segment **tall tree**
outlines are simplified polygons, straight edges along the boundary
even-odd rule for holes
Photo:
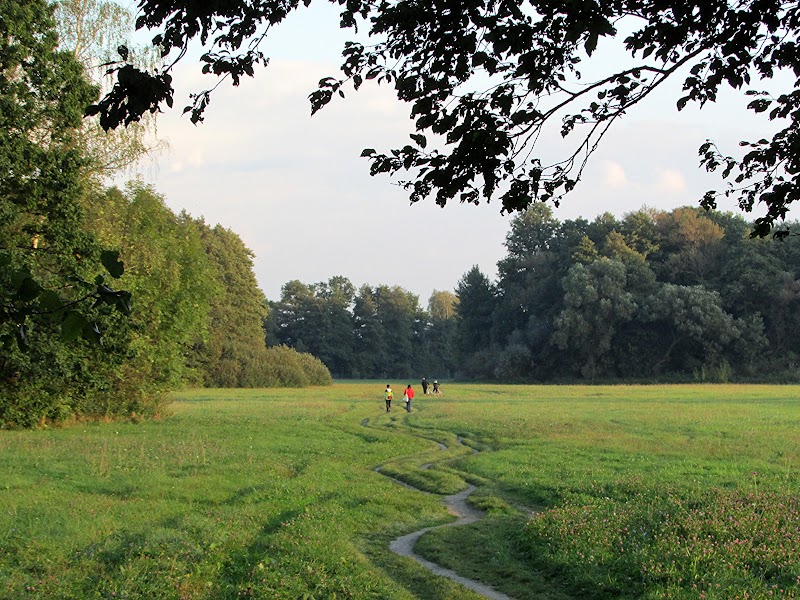
[[[642,208],[642,209],[628,213],[624,218],[621,224],[620,231],[623,235],[628,246],[646,258],[650,254],[658,249],[657,241],[658,237],[656,230],[656,211],[648,208]]]
[[[194,343],[208,334],[209,306],[223,292],[206,254],[206,247],[197,224],[185,213],[177,215],[168,208],[163,197],[149,186],[134,182],[123,191],[112,188],[86,201],[87,225],[103,243],[120,248],[120,258],[128,265],[123,280],[133,295],[131,316],[128,323],[117,325],[129,333],[130,342],[121,371],[125,374],[125,386],[129,392],[138,387],[144,393],[163,393],[182,383],[187,374],[187,354]]]
[[[431,295],[428,302],[428,311],[432,319],[439,321],[447,321],[452,319],[457,315],[459,301],[457,296],[453,293],[448,291],[442,291],[434,290]]]
[[[58,0],[55,12],[59,46],[70,53],[84,66],[84,76],[104,91],[108,91],[113,83],[105,73],[106,69],[103,65],[118,59],[120,48],[126,48],[126,57],[141,69],[155,69],[159,63],[155,48],[134,46],[129,41],[134,29],[134,14],[117,2],[102,0]],[[110,176],[135,164],[147,155],[165,148],[165,142],[156,139],[155,115],[151,114],[129,127],[106,131],[102,129],[96,119],[84,119],[80,132],[80,142],[89,159],[90,173],[100,176]]]
[[[350,376],[354,340],[352,315],[350,311],[355,298],[355,288],[348,278],[341,276],[334,276],[327,282],[316,284],[316,320],[312,325],[318,342],[308,349],[327,366],[335,377]]]
[[[593,379],[603,372],[602,362],[611,349],[619,329],[633,318],[636,307],[634,297],[627,288],[627,275],[624,263],[604,258],[587,265],[577,264],[571,268],[564,281],[564,308],[556,319],[552,342],[560,349],[567,351],[572,358],[576,369],[586,378]]]
[[[20,342],[24,343],[25,315],[31,312],[31,303],[38,299],[46,305],[37,307],[44,313],[53,303],[47,298],[41,299],[42,285],[67,285],[74,290],[69,299],[80,293],[67,283],[72,278],[87,274],[86,261],[77,261],[76,256],[97,259],[98,251],[90,235],[80,231],[81,172],[87,161],[76,141],[83,105],[95,97],[96,90],[83,78],[81,66],[67,54],[58,51],[51,7],[44,2],[25,3],[6,1],[0,4],[3,16],[0,26],[0,266],[2,270],[2,287],[0,291],[0,320],[6,332],[13,322],[17,323]]]
[[[236,233],[219,225],[212,228],[199,219],[196,223],[199,230],[217,287],[217,292],[210,300],[210,319],[207,339],[196,344],[193,360],[204,374],[206,385],[218,387],[257,387],[259,383],[252,370],[261,359],[266,348],[262,325],[266,312],[265,298],[259,287],[253,271],[253,254]]]
[[[722,243],[725,233],[723,229],[709,218],[702,210],[686,207],[681,207],[669,212],[657,213],[656,219],[660,250],[654,257],[654,261],[659,264],[659,274],[665,279],[674,283],[685,285],[693,285],[710,278],[713,272],[718,269],[724,248]]]
[[[391,340],[379,315],[378,306],[373,288],[368,285],[363,285],[359,289],[355,299],[353,313],[355,336],[354,361],[353,374],[358,377],[377,377],[390,375],[385,368],[389,361],[389,355],[392,351]]]
[[[279,342],[304,352],[315,344],[314,340],[316,335],[315,325],[316,299],[313,286],[305,284],[297,280],[291,280],[283,285],[281,289],[281,298],[274,306],[275,313],[277,338]]]
[[[384,365],[377,365],[382,376],[397,376],[408,377],[415,376],[414,369],[416,346],[418,340],[415,334],[418,330],[417,323],[421,317],[418,298],[417,296],[399,286],[381,285],[375,288],[373,295],[378,317],[386,336],[385,342],[388,348],[387,361]]]
[[[524,363],[530,363],[531,355],[536,355],[537,368],[549,369],[552,364],[545,358],[550,354],[549,343],[554,315],[560,310],[562,292],[559,284],[569,265],[560,255],[563,246],[569,243],[565,238],[562,224],[554,218],[550,206],[537,204],[513,218],[505,243],[508,252],[507,256],[498,262],[498,298],[494,328],[496,342],[508,347],[503,356],[503,377],[519,376],[514,370],[521,369]],[[526,364],[527,371],[531,365]]]
[[[490,357],[493,346],[494,338],[492,327],[495,312],[497,308],[497,289],[483,272],[475,265],[459,280],[456,291],[459,302],[459,309],[457,319],[457,338],[458,359],[465,374],[475,377],[486,377],[494,367]]]
[[[642,311],[642,320],[660,333],[662,356],[652,368],[656,371],[689,372],[706,368],[717,368],[723,360],[725,346],[741,335],[733,318],[722,309],[719,295],[700,286],[683,286],[664,284],[645,304]]]
[[[451,376],[455,373],[457,364],[456,357],[456,329],[459,301],[457,296],[453,292],[433,290],[428,302],[427,320],[424,328],[418,336],[418,345],[415,370],[430,379]]]

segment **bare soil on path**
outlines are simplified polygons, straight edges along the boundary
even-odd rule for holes
[[[410,558],[433,573],[448,578],[481,595],[490,600],[512,600],[514,599],[489,586],[462,576],[455,572],[430,561],[414,553],[414,547],[418,539],[425,533],[434,529],[470,524],[480,519],[484,516],[483,512],[469,505],[465,500],[476,490],[475,486],[468,484],[466,489],[443,498],[443,502],[450,513],[458,518],[453,522],[437,526],[424,528],[397,538],[390,543],[390,550],[398,555]],[[390,477],[395,482],[408,488],[416,490],[422,493],[428,493],[413,487],[406,483]],[[431,467],[433,463],[429,463],[421,466],[423,470]],[[442,450],[447,450],[447,445],[437,442]],[[361,424],[366,427],[368,419],[364,419]],[[376,467],[375,471],[381,473],[381,467]],[[458,444],[461,444],[461,439],[457,438]],[[473,449],[474,454],[478,451]]]

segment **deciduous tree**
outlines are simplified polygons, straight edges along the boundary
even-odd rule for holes
[[[29,344],[29,328],[49,317],[61,325],[65,339],[83,335],[99,340],[101,326],[90,306],[112,305],[125,312],[129,310],[129,294],[114,291],[102,274],[103,266],[115,277],[122,275],[123,267],[115,251],[102,252],[90,232],[82,228],[83,173],[88,160],[78,140],[83,108],[96,97],[97,90],[84,78],[82,66],[69,53],[58,50],[52,6],[41,0],[26,2],[5,0],[0,3],[0,180],[0,340],[7,344],[14,334],[21,349]]]
[[[153,47],[134,46],[129,41],[134,29],[134,16],[132,12],[117,2],[102,0],[58,0],[55,12],[59,46],[70,53],[83,65],[85,77],[106,93],[113,83],[105,73],[107,68],[103,66],[119,57],[118,49],[125,46],[127,59],[142,69],[154,69],[158,64],[158,54]],[[81,127],[79,143],[83,147],[89,161],[89,172],[100,177],[111,176],[136,164],[149,154],[159,151],[165,147],[165,142],[156,139],[155,115],[150,115],[128,127],[104,131],[95,119],[86,119]]]
[[[564,308],[555,320],[555,330],[553,334],[553,343],[562,350],[566,350],[575,361],[575,367],[587,378],[594,379],[601,371],[601,360],[610,351],[619,329],[632,319],[637,307],[634,297],[627,288],[627,274],[623,263],[605,258],[601,258],[587,265],[577,264],[572,267],[564,281]]]
[[[730,182],[723,191],[708,191],[701,203],[712,208],[721,194],[736,197],[743,211],[763,202],[768,213],[755,221],[755,231],[763,236],[782,219],[800,193],[800,160],[795,141],[800,129],[799,59],[796,47],[800,18],[796,4],[779,0],[711,1],[683,3],[637,0],[604,1],[588,0],[431,0],[426,2],[359,0],[329,0],[342,6],[341,27],[364,25],[376,43],[347,42],[343,51],[342,76],[323,78],[311,96],[312,112],[321,108],[351,85],[357,90],[367,79],[394,85],[398,98],[409,103],[416,128],[411,143],[386,153],[366,149],[373,173],[411,172],[412,177],[403,183],[413,202],[432,196],[440,206],[454,200],[476,203],[499,195],[504,211],[522,210],[536,199],[557,202],[577,185],[587,161],[611,126],[672,79],[683,88],[673,97],[678,111],[691,102],[707,109],[727,87],[750,99],[746,109],[765,118],[764,129],[778,132],[744,143],[745,155],[735,156],[707,141],[699,150],[702,165]],[[229,79],[236,85],[266,59],[259,46],[271,29],[300,7],[300,1],[200,3],[183,0],[140,0],[138,26],[162,30],[152,39],[165,55],[178,52],[163,69],[151,75],[129,65],[119,65],[117,85],[91,110],[106,128],[139,120],[143,114],[173,103],[172,70],[196,37],[205,47],[202,72]],[[550,125],[574,141],[562,157],[548,158],[537,144]],[[195,123],[202,120],[212,89],[196,92],[186,109]],[[602,61],[598,48],[603,41],[617,46],[630,55],[628,62]],[[587,81],[582,75],[587,72],[598,73]],[[428,143],[441,137],[443,144]]]
[[[216,293],[209,299],[210,310],[207,337],[195,346],[193,359],[200,368],[206,385],[217,387],[257,387],[263,384],[252,371],[263,358],[266,347],[262,325],[266,312],[265,298],[259,287],[253,271],[253,253],[235,232],[219,225],[212,227],[200,220],[195,222],[201,236]]]

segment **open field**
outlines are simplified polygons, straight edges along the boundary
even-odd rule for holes
[[[396,399],[392,414],[383,413],[383,382],[350,383],[300,390],[199,390],[177,393],[172,416],[158,422],[81,424],[47,431],[0,433],[0,598],[276,598],[475,599],[479,596],[388,551],[389,541],[402,534],[451,520],[437,495],[460,490],[467,480],[479,487],[472,499],[488,516],[474,525],[432,531],[421,538],[418,552],[467,576],[480,579],[515,598],[767,598],[800,596],[800,483],[800,388],[791,386],[616,386],[612,387],[445,385],[446,398],[416,397],[414,412],[407,416]],[[426,494],[400,486],[384,474],[436,493]]]

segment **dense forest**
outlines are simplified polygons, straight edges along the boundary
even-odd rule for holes
[[[184,213],[174,214],[154,188],[136,182],[117,188],[107,182],[149,153],[148,134],[154,124],[146,118],[118,132],[105,132],[82,112],[102,92],[102,78],[89,66],[101,64],[131,16],[117,4],[61,0],[56,8],[43,0],[3,3],[1,24],[14,35],[0,35],[0,428],[35,425],[77,417],[145,416],[160,412],[167,391],[185,385],[256,387],[329,383],[335,377],[461,378],[508,381],[652,381],[797,380],[800,337],[800,243],[793,234],[779,240],[751,239],[753,224],[730,214],[682,208],[671,211],[640,210],[619,219],[606,213],[595,219],[558,221],[545,204],[536,204],[512,220],[495,282],[475,267],[465,273],[454,291],[435,291],[423,309],[417,296],[397,286],[355,286],[342,276],[317,284],[285,283],[279,301],[267,303],[253,275],[253,255],[236,233]]]
[[[130,314],[99,305],[90,307],[81,327],[74,331],[68,321],[85,318],[63,309],[51,310],[46,307],[46,294],[38,294],[37,311],[26,317],[26,343],[23,347],[6,334],[0,354],[0,425],[26,426],[78,416],[147,416],[162,409],[165,392],[182,386],[239,387],[296,386],[330,383],[330,373],[318,359],[284,347],[266,348],[261,321],[266,315],[265,300],[253,273],[252,254],[236,233],[220,226],[213,227],[184,213],[175,215],[152,188],[134,183],[125,190],[102,188],[81,197],[79,231],[96,246],[117,248],[125,273],[118,279],[130,295]],[[46,273],[49,265],[33,260],[22,264],[34,276]],[[90,270],[94,261],[89,255],[83,261]],[[21,252],[12,265],[29,258]],[[63,298],[75,290],[59,289]],[[7,293],[2,301],[14,303]],[[14,324],[3,324],[4,332]]]
[[[425,311],[416,296],[398,287],[363,287],[357,291],[347,279],[336,276],[326,283],[307,285],[295,280],[284,285],[280,301],[272,303],[266,326],[268,343],[287,345],[317,355],[337,377],[454,377],[482,380],[547,382],[552,381],[797,381],[800,346],[800,241],[793,235],[780,240],[751,238],[752,224],[733,214],[686,208],[664,211],[642,209],[619,219],[605,213],[592,220],[557,220],[546,205],[538,204],[512,219],[505,243],[507,254],[498,264],[498,281],[492,281],[475,266],[462,276],[454,293],[434,292]]]
[[[167,391],[183,385],[232,386],[304,385],[330,382],[330,374],[318,359],[285,347],[266,348],[262,326],[266,302],[253,273],[252,254],[235,232],[170,210],[153,188],[134,182],[122,190],[105,183],[149,152],[146,121],[122,131],[107,133],[82,115],[86,106],[98,96],[100,86],[88,65],[99,64],[97,42],[113,40],[114,29],[123,29],[129,15],[119,5],[64,0],[55,7],[41,0],[24,2],[0,3],[0,166],[0,428],[38,425],[78,417],[139,417],[159,413]]]

